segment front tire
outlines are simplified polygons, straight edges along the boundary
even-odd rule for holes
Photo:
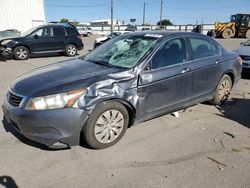
[[[232,29],[226,28],[222,33],[222,37],[225,39],[227,39],[233,37],[233,33]]]
[[[213,99],[209,102],[215,105],[219,105],[225,102],[228,98],[230,94],[232,87],[232,81],[230,77],[231,76],[225,75],[224,75],[219,82],[219,85],[218,83],[215,93],[214,91]]]
[[[107,101],[109,102],[104,102],[98,105],[93,111],[90,115],[83,127],[82,134],[82,136],[84,140],[91,148],[96,149],[103,149],[111,146],[115,144],[122,138],[125,133],[129,123],[129,117],[127,109],[120,103],[119,103],[115,101]]]
[[[15,59],[18,60],[25,60],[29,58],[30,53],[28,49],[26,47],[22,46],[17,46],[19,47],[14,48],[13,53]]]
[[[73,56],[77,55],[77,47],[75,45],[71,44],[70,44],[66,46],[65,51],[66,55],[69,56]]]

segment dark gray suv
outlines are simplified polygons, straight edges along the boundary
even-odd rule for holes
[[[82,50],[84,46],[82,40],[81,36],[75,27],[69,24],[62,24],[51,24],[43,26],[32,28],[24,33],[19,37],[6,38],[0,41],[0,47],[6,56],[13,55],[15,59],[19,60],[23,60],[28,59],[30,55],[36,54],[51,53],[64,53],[68,56],[73,56],[77,55],[77,50]]]
[[[7,121],[26,137],[51,147],[63,145],[71,146],[79,143],[81,139],[91,147],[97,149],[109,147],[120,140],[129,126],[165,114],[205,101],[209,101],[217,105],[226,100],[232,88],[240,78],[242,67],[241,60],[237,54],[229,52],[211,38],[200,34],[175,32],[176,33],[162,32],[138,32],[117,37],[105,43],[82,58],[65,61],[35,69],[16,78],[12,83],[3,105],[3,110]]]

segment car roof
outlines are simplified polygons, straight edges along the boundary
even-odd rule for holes
[[[176,36],[194,36],[201,37],[212,38],[205,35],[199,33],[189,32],[178,32],[174,31],[176,32],[168,31],[151,31],[145,30],[147,31],[143,31],[128,33],[130,35],[140,36],[151,35],[160,35],[165,38],[167,37]]]
[[[147,37],[164,38],[164,39],[172,37],[192,37],[190,36],[201,38],[205,38],[211,41],[215,44],[220,46],[221,47],[226,50],[218,41],[214,40],[214,38],[208,36],[203,34],[192,32],[186,32],[166,31],[162,30],[160,31],[156,31],[144,30],[146,31],[142,31],[127,33],[126,35],[132,36],[143,37],[147,35]]]
[[[130,31],[114,31],[114,33],[118,33],[122,34],[127,33],[133,33]]]

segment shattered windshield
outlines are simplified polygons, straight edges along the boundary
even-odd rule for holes
[[[146,55],[146,54],[155,44],[158,39],[157,37],[143,36],[133,36],[123,35],[116,38],[105,43],[85,56],[85,60],[94,62],[104,64],[121,67],[124,68],[130,68],[136,65],[142,57]]]

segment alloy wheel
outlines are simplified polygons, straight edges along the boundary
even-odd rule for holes
[[[224,80],[221,84],[219,88],[219,100],[222,101],[226,98],[227,98],[230,93],[231,89],[231,84],[228,80]]]
[[[74,56],[76,53],[76,48],[73,46],[69,46],[68,49],[68,54],[72,56]]]
[[[28,51],[22,48],[21,48],[19,49],[18,49],[16,53],[19,58],[21,59],[25,59],[28,55]]]

